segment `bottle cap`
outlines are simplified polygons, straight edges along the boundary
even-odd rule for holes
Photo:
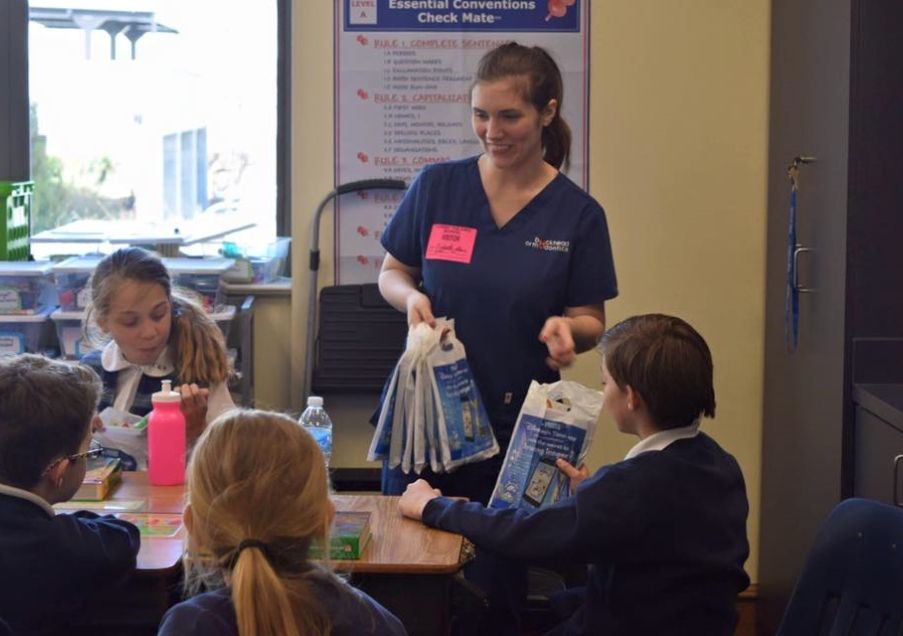
[[[177,402],[181,401],[181,394],[172,390],[171,385],[172,381],[169,379],[164,379],[162,382],[162,387],[160,392],[156,392],[152,394],[152,402]]]
[[[307,406],[312,407],[322,407],[324,402],[322,397],[318,396],[309,396],[307,400]]]

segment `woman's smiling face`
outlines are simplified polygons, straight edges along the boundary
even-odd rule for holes
[[[554,99],[541,114],[525,97],[524,84],[528,78],[512,76],[489,82],[477,82],[471,90],[472,126],[475,134],[479,139],[486,155],[495,167],[501,169],[516,169],[542,160],[542,130],[553,119],[557,106]]]

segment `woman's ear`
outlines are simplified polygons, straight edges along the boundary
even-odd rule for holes
[[[558,110],[558,101],[555,99],[551,99],[541,113],[541,118],[542,126],[545,127],[549,125],[554,119]]]

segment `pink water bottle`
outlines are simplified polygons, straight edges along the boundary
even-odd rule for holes
[[[185,480],[186,424],[181,408],[181,395],[171,389],[171,380],[162,380],[162,391],[152,394],[153,409],[148,419],[148,467],[150,484],[162,486],[183,484]]]

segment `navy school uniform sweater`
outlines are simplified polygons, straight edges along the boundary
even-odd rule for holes
[[[575,495],[548,508],[532,512],[519,509],[489,510],[478,504],[437,497],[424,508],[423,521],[431,526],[463,534],[479,547],[515,559],[590,563],[585,600],[560,633],[576,635],[731,635],[736,623],[736,595],[750,584],[743,567],[749,551],[746,530],[748,506],[743,478],[736,460],[702,432],[694,438],[676,440],[663,450],[644,452],[632,458],[601,468],[578,487]]]
[[[404,636],[406,632],[399,619],[366,594],[349,586],[343,582],[328,575],[314,576],[307,577],[313,593],[332,621],[331,636]],[[238,636],[236,616],[229,588],[221,589],[201,594],[172,607],[163,618],[158,636]]]
[[[48,505],[10,494],[13,489],[4,486],[0,494],[0,618],[7,622],[16,636],[66,633],[65,626],[101,595],[104,588],[115,585],[135,568],[139,542],[139,529],[127,522],[85,511],[68,514],[53,515]]]

